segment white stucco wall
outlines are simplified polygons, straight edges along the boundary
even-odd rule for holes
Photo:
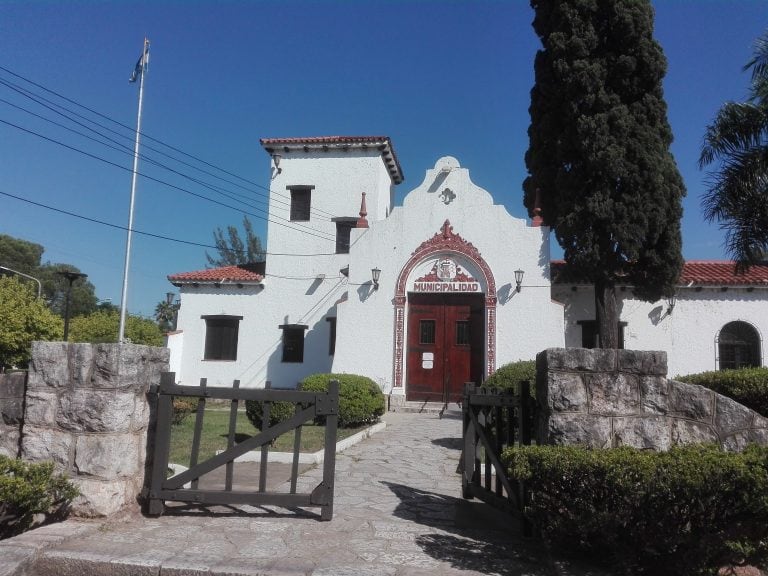
[[[581,320],[595,320],[593,292],[590,286],[550,285],[549,229],[529,226],[525,220],[514,218],[484,190],[471,182],[469,172],[452,157],[442,157],[398,208],[392,206],[394,185],[378,151],[354,147],[349,150],[293,152],[282,157],[281,170],[270,183],[271,193],[265,284],[182,284],[178,332],[169,338],[172,366],[181,382],[195,384],[204,376],[210,385],[229,386],[237,378],[243,387],[262,387],[268,379],[276,387],[292,387],[305,376],[318,372],[352,372],[372,377],[386,393],[403,394],[407,391],[407,301],[404,310],[403,386],[395,389],[396,333],[396,283],[416,249],[439,233],[447,219],[453,232],[475,248],[495,279],[496,312],[495,367],[517,360],[528,360],[547,347],[581,347]],[[737,320],[748,322],[762,335],[768,333],[768,288],[679,287],[676,308],[667,315],[667,302],[647,303],[635,299],[629,290],[619,291],[621,320],[625,323],[625,348],[668,351],[669,376],[716,369],[716,336],[726,323]],[[206,315],[242,316],[236,361],[204,361]],[[415,279],[423,277],[438,257],[449,256],[488,290],[482,268],[465,254],[434,252],[417,261],[405,281],[406,297]],[[334,254],[336,228],[331,216],[357,217],[362,192],[366,192],[369,228],[352,229],[350,254]],[[307,324],[303,363],[282,363],[282,332],[280,324]],[[312,185],[312,220],[302,223],[288,223],[290,200],[287,185]],[[336,354],[329,355],[330,317],[337,317]],[[521,292],[515,292],[514,270],[525,271]],[[372,289],[371,268],[381,269],[379,290]],[[302,227],[324,238],[296,231]],[[340,271],[349,266],[348,277]]]
[[[630,289],[618,292],[620,320],[627,323],[625,330],[625,348],[640,350],[666,350],[668,354],[668,368],[670,377],[718,369],[716,339],[723,326],[732,321],[743,321],[752,325],[762,337],[768,330],[768,307],[766,301],[768,290],[761,288],[749,290],[743,287],[730,287],[724,292],[721,287],[709,287],[695,288],[679,287],[677,291],[677,302],[671,314],[667,314],[668,303],[664,300],[650,304],[634,298]],[[577,320],[593,320],[595,316],[593,291],[591,287],[578,286],[575,292],[571,286],[555,286],[552,296],[566,303],[565,308],[566,329],[565,344],[569,347],[581,347],[581,327],[577,324]],[[763,348],[762,358],[765,366],[765,352]]]
[[[455,159],[446,157],[439,160],[434,169],[428,170],[422,184],[406,196],[402,207],[396,207],[388,219],[371,223],[369,230],[353,230],[355,241],[350,255],[349,300],[338,307],[337,353],[334,359],[334,370],[365,374],[381,384],[387,392],[393,387],[395,342],[395,310],[393,300],[399,274],[416,248],[439,232],[445,221],[449,220],[454,232],[476,247],[493,272],[496,284],[497,305],[496,368],[513,360],[531,359],[544,348],[563,345],[563,310],[561,305],[552,302],[548,277],[549,255],[547,228],[529,228],[524,220],[513,218],[502,205],[495,205],[489,193],[473,184],[466,169],[461,168]],[[372,290],[370,269],[375,267],[381,269],[380,290]],[[514,292],[514,270],[525,270],[522,292]],[[421,266],[411,273],[407,286],[424,271]],[[447,187],[453,195],[449,202],[444,192]]]
[[[349,151],[334,150],[284,153],[280,166],[282,170],[270,183],[269,221],[267,243],[271,252],[283,254],[335,253],[336,223],[331,220],[335,217],[359,217],[362,193],[366,193],[368,221],[386,218],[390,205],[393,187],[380,153],[373,149],[364,150],[356,148]],[[338,272],[348,261],[347,255],[304,259],[293,256],[273,256],[268,259],[268,275],[295,276],[298,270],[309,268],[312,274]],[[309,221],[290,221],[290,191],[287,186],[314,186],[311,192],[311,213]]]
[[[179,312],[179,325],[184,327],[184,345],[179,379],[186,384],[197,384],[200,378],[206,377],[210,386],[230,386],[235,379],[240,380],[241,387],[263,387],[267,380],[271,380],[273,387],[293,387],[307,374],[330,371],[332,357],[328,355],[329,323],[324,319],[329,315],[335,315],[334,306],[343,291],[341,280],[301,280],[274,279],[265,283],[263,289],[252,286],[216,288],[204,285],[198,287],[184,286],[181,291],[183,304]],[[207,315],[221,315],[242,316],[239,326],[237,360],[203,360],[205,344],[205,321],[202,317]],[[309,327],[305,333],[305,354],[303,363],[282,363],[282,330],[278,327],[285,324],[305,324]]]

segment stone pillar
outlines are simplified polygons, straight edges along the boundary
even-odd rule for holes
[[[717,443],[727,450],[742,450],[750,441],[768,445],[768,419],[730,399],[701,386],[668,380],[666,352],[598,349],[560,348],[543,351],[537,357],[537,385],[536,398],[539,409],[537,444],[582,445],[594,448],[609,448],[627,445],[643,449],[666,450],[675,445],[702,443]]]
[[[21,431],[23,420],[23,407],[25,390],[26,372],[19,371],[0,374],[0,455],[15,458],[19,456]]]
[[[146,394],[150,385],[159,383],[161,372],[168,370],[168,349],[131,344],[78,344],[59,342],[34,342],[30,364],[21,452],[22,458],[29,461],[53,460],[58,470],[68,475],[83,493],[73,504],[73,514],[83,516],[106,516],[125,509],[140,510],[136,499],[144,480],[146,452],[146,438],[150,412]]]

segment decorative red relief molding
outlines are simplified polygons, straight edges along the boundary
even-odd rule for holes
[[[423,242],[413,253],[402,269],[397,281],[394,299],[395,311],[394,387],[402,388],[404,379],[403,368],[405,345],[404,339],[405,323],[405,305],[407,301],[406,283],[413,269],[432,255],[438,253],[452,253],[464,256],[474,263],[483,274],[486,288],[486,372],[488,376],[495,370],[496,358],[496,310],[497,302],[495,280],[492,271],[480,252],[473,244],[454,232],[449,220],[446,220],[438,232],[431,238]]]

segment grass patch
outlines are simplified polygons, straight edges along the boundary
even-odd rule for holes
[[[226,449],[229,429],[230,409],[205,410],[198,463],[211,457],[218,451]],[[190,456],[196,415],[193,413],[179,424],[172,425],[169,462],[189,466]],[[322,449],[324,445],[325,426],[315,426],[311,421],[303,426],[301,438],[301,452],[311,453]],[[237,415],[235,442],[242,442],[260,432],[250,423],[244,411],[239,411]],[[292,452],[294,442],[294,432],[292,431],[279,437],[270,448],[271,451]],[[337,441],[355,434],[366,427],[337,429]]]

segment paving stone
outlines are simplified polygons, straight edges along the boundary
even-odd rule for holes
[[[358,576],[478,576],[482,574],[549,574],[550,559],[521,538],[517,524],[492,521],[484,514],[458,513],[460,498],[459,452],[443,443],[431,443],[425,438],[458,439],[461,435],[461,421],[453,419],[440,419],[435,415],[392,413],[386,415],[387,429],[338,455],[333,521],[320,523],[315,509],[302,516],[299,511],[267,507],[211,507],[212,513],[196,507],[172,507],[160,518],[130,518],[125,521],[105,524],[103,529],[56,543],[46,553],[41,566],[49,570],[34,575],[97,576],[108,574],[122,575],[126,566],[136,566],[136,576],[343,576],[347,574]],[[300,476],[299,489],[310,490],[321,481],[322,468],[314,467]],[[487,559],[492,546],[498,551],[496,560]],[[276,485],[275,491],[284,491],[286,485]],[[518,549],[534,550],[521,556]],[[473,500],[471,506],[486,506]]]

